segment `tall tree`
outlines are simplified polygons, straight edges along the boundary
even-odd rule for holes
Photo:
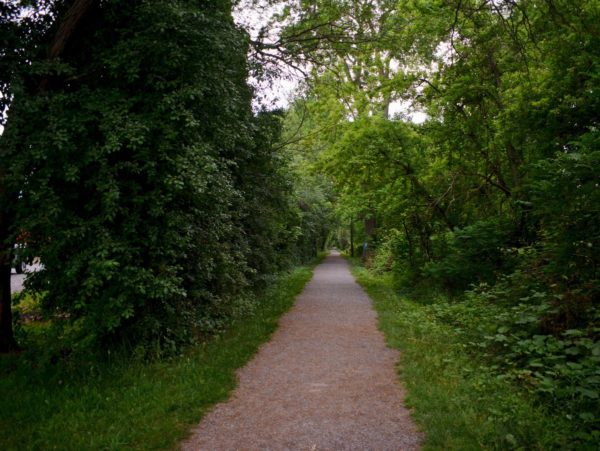
[[[111,340],[154,340],[166,347],[189,338],[193,330],[209,332],[220,326],[235,308],[235,303],[253,283],[284,260],[274,252],[286,237],[286,225],[274,212],[286,212],[289,190],[283,168],[286,164],[273,150],[278,132],[277,120],[268,115],[254,116],[251,109],[251,89],[246,85],[248,37],[233,24],[230,1],[152,0],[99,2],[81,1],[51,3],[51,25],[36,47],[24,72],[15,82],[7,127],[2,139],[2,160],[10,172],[5,180],[18,200],[13,209],[13,222],[28,233],[28,252],[41,258],[45,268],[28,279],[33,288],[44,291],[43,309],[56,319],[55,324],[69,323],[71,338],[78,347],[97,346]]]
[[[6,155],[6,149],[16,143],[10,143],[13,121],[6,122],[7,113],[13,115],[11,105],[22,92],[24,81],[34,94],[44,90],[49,80],[43,75],[39,80],[26,75],[32,57],[44,47],[43,42],[50,39],[46,57],[47,63],[59,57],[91,5],[92,1],[76,1],[62,6],[63,14],[56,11],[45,13],[41,11],[53,8],[52,2],[42,0],[24,4],[14,1],[3,2],[0,6],[0,30],[4,38],[0,53],[1,57],[0,64],[2,75],[0,81],[0,111],[3,115],[0,124],[8,130],[0,141],[0,154]],[[11,284],[12,251],[16,236],[20,231],[14,222],[14,207],[19,195],[19,187],[11,187],[7,180],[11,171],[8,159],[3,158],[0,164],[0,352],[11,351],[17,347],[12,329]],[[55,22],[56,32],[48,31]]]

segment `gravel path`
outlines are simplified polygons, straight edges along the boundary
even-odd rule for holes
[[[386,347],[381,333],[377,330],[376,315],[366,294],[354,280],[344,259],[335,252],[315,269],[314,277],[297,300],[292,310],[281,319],[280,326],[270,341],[261,348],[255,358],[239,372],[239,385],[230,400],[215,407],[194,430],[191,438],[182,445],[185,450],[418,450],[421,437],[403,404],[403,391],[398,383],[395,368],[399,353]]]

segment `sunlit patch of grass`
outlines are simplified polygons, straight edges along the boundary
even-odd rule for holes
[[[43,294],[33,294],[26,292],[21,292],[13,295],[12,303],[13,305],[13,315],[18,315],[21,322],[26,323],[39,322],[43,320],[42,310],[40,305]]]
[[[147,363],[115,357],[114,361],[101,363],[92,361],[81,372],[89,375],[67,378],[52,369],[32,372],[14,360],[19,356],[0,358],[0,449],[7,450],[54,449],[163,449],[175,447],[211,406],[227,398],[236,384],[235,371],[246,363],[275,330],[280,316],[288,310],[311,276],[312,268],[302,267],[280,277],[266,292],[263,300],[252,317],[237,319],[225,333],[189,350],[182,355],[167,361]]]

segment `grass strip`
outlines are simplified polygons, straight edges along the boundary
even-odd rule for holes
[[[216,403],[226,400],[236,385],[236,370],[244,365],[269,338],[276,328],[280,317],[289,309],[312,275],[312,267],[302,267],[281,276],[267,291],[262,302],[253,316],[238,320],[225,333],[191,349],[183,355],[166,361],[150,363],[136,362],[124,362],[113,364],[109,368],[91,369],[93,376],[71,381],[28,377],[15,372],[0,376],[0,450],[60,449],[64,450],[111,449],[171,449],[187,436],[192,425],[197,424],[205,412]]]
[[[542,405],[537,404],[525,393],[495,373],[478,358],[465,352],[466,345],[459,340],[459,336],[449,325],[436,322],[426,306],[398,296],[393,288],[391,276],[375,275],[354,263],[353,273],[372,299],[379,318],[379,326],[386,338],[388,346],[398,349],[402,352],[398,369],[400,377],[407,391],[407,405],[413,409],[413,416],[426,435],[424,450],[539,449],[574,449],[570,439],[573,433],[567,421],[559,416],[560,412],[551,412]]]

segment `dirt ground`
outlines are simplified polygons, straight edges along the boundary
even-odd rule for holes
[[[239,385],[230,400],[215,407],[192,432],[192,436],[181,447],[185,450],[418,450],[422,438],[403,403],[403,391],[397,380],[395,368],[399,353],[386,347],[383,336],[377,328],[376,317],[368,297],[350,273],[348,263],[335,252],[315,269],[314,277],[297,300],[291,311],[282,318],[279,328],[268,343],[263,346],[253,360],[239,372]]]

